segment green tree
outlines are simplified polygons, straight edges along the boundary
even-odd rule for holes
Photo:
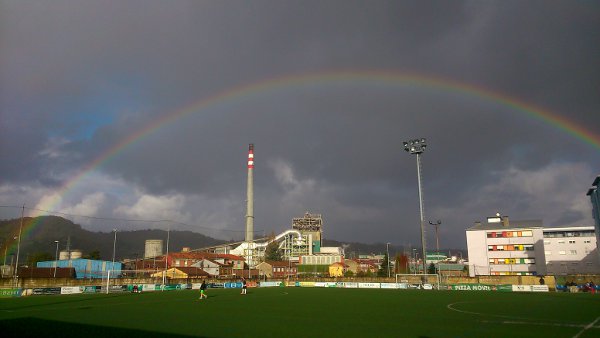
[[[430,274],[436,274],[436,267],[434,263],[430,263],[429,267],[428,265],[427,273]]]
[[[386,253],[382,261],[379,269],[377,273],[377,276],[382,277],[387,277],[388,275],[389,262],[389,258],[386,251]]]
[[[84,255],[83,258],[94,260],[100,260],[100,254],[99,250],[93,250],[95,251],[91,251],[88,255]]]
[[[269,243],[266,248],[265,251],[265,260],[268,261],[279,261],[283,260],[281,253],[279,250],[279,245],[277,242],[273,241],[274,242]]]
[[[28,256],[28,265],[32,267],[35,267],[37,262],[47,261],[51,261],[55,260],[55,257],[49,253],[45,252],[37,252]]]

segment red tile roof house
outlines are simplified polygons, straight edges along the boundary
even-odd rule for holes
[[[212,276],[217,277],[233,277],[232,264],[225,264],[212,259],[205,258],[205,259],[200,260],[193,264],[194,267],[197,267],[202,269]]]
[[[297,273],[297,267],[296,263],[291,263],[287,261],[266,261],[257,265],[257,269],[260,270],[261,274],[269,278],[286,278],[289,276],[295,276]]]

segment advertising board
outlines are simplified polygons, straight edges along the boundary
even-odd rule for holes
[[[22,289],[0,289],[0,298],[18,297],[21,296],[22,292]]]
[[[32,292],[33,295],[56,295],[61,293],[61,288],[59,287],[53,287],[49,288],[34,288]]]
[[[402,283],[380,283],[382,289],[400,289],[400,284]]]
[[[380,288],[380,283],[358,283],[358,288]]]
[[[84,287],[80,286],[70,286],[72,287],[64,286],[66,287],[61,287],[61,291],[60,294],[76,294],[83,293],[84,291]]]

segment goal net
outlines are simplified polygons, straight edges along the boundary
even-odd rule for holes
[[[439,274],[395,274],[396,283],[401,283],[407,284],[407,288],[424,289],[434,289],[439,290],[441,287],[441,279]]]

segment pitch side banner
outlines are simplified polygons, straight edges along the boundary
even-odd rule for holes
[[[380,288],[380,283],[358,283],[358,288]]]
[[[76,286],[72,286],[74,287],[61,287],[60,295],[61,294],[76,294],[83,293],[84,291],[84,287]]]
[[[282,286],[283,282],[277,281],[268,281],[266,282],[260,282],[259,287],[278,287]]]
[[[22,289],[0,289],[0,298],[4,298],[17,297],[21,296],[22,292]]]
[[[61,293],[61,288],[59,287],[54,287],[50,288],[33,288],[32,294],[35,295],[56,295]]]
[[[86,293],[95,293],[100,291],[101,290],[101,286],[85,286],[83,292]]]
[[[492,291],[509,292],[513,291],[512,285],[496,285],[474,284],[454,284],[452,285],[448,285],[447,288],[448,290],[469,291]]]
[[[317,287],[336,287],[336,282],[315,282],[314,286]]]
[[[139,289],[140,287],[142,292],[147,292],[160,290],[160,285],[154,284],[143,284],[138,287]]]
[[[347,288],[358,288],[358,283],[354,282],[344,282],[344,287]]]
[[[512,291],[517,292],[549,292],[549,287],[546,285],[512,285]]]
[[[299,286],[302,287],[315,287],[316,282],[299,282]]]
[[[400,289],[401,287],[401,283],[380,283],[382,289]]]

